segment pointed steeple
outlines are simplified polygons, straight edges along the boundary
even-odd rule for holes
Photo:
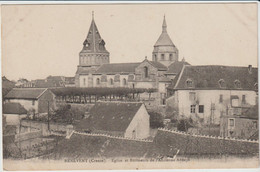
[[[162,32],[159,38],[155,44],[154,46],[175,46],[172,41],[167,32],[167,26],[166,22],[165,15],[164,16],[162,27]]]
[[[165,18],[165,14],[164,17],[162,28],[162,32],[167,32],[167,26]]]
[[[84,42],[83,43],[83,50],[84,50],[88,52],[107,52],[106,48],[105,47],[105,41],[102,39],[95,22],[94,17],[94,13],[92,10],[92,21],[89,29],[88,34]]]

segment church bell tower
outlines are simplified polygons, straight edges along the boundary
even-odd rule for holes
[[[92,21],[86,38],[85,39],[83,43],[83,47],[79,54],[79,64],[77,68],[76,76],[75,77],[75,81],[76,87],[82,86],[80,84],[80,76],[86,75],[84,76],[91,75],[100,65],[110,63],[109,52],[106,50],[105,45],[105,41],[102,39],[95,22],[94,17],[94,12],[92,12]],[[87,80],[91,81],[90,76],[88,77],[89,79]]]
[[[159,38],[156,43],[155,42],[154,49],[152,55],[152,59],[153,61],[157,61],[163,64],[168,67],[171,64],[176,61],[178,61],[178,50],[176,46],[173,43],[167,32],[167,26],[165,16],[164,17],[162,27],[162,32]]]

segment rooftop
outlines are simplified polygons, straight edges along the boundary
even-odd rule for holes
[[[47,89],[45,88],[14,88],[4,97],[7,99],[34,99],[34,100],[39,98]]]
[[[142,103],[133,103],[127,102],[129,103],[117,102],[99,102],[94,106],[92,107],[89,113],[90,114],[87,118],[83,120],[76,126],[76,130],[82,130],[80,131],[89,130],[94,130],[113,131],[120,131],[124,132],[128,127],[133,118],[139,109],[142,105]]]
[[[3,113],[6,114],[27,114],[27,110],[19,103],[15,103],[11,102],[13,103],[5,103],[3,106]]]
[[[126,74],[131,73],[135,73],[135,68],[139,65],[141,64],[139,63],[111,63],[109,64],[104,64],[98,68],[96,72],[94,73],[99,74],[115,74],[128,73]]]
[[[169,89],[177,89],[175,90],[182,89],[225,89],[230,90],[234,89],[241,90],[256,90],[256,85],[258,82],[258,70],[257,68],[239,67],[231,66],[209,65],[204,66],[184,66],[182,70],[175,78]],[[187,85],[187,81],[191,82],[190,86]]]

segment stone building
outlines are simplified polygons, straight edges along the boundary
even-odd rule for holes
[[[247,108],[240,108],[241,112],[242,113],[235,113],[237,114],[232,113],[224,116],[221,116],[220,125],[220,135],[222,136],[229,137],[233,137],[245,139],[258,139],[258,132],[259,130],[258,125],[259,127],[258,120],[258,104],[254,106]]]
[[[163,19],[162,32],[159,38],[156,42],[152,54],[152,61],[148,60],[147,57],[141,62],[127,63],[110,63],[109,53],[105,47],[105,43],[100,34],[96,25],[93,17],[88,34],[83,44],[83,48],[79,54],[79,63],[75,77],[75,83],[76,87],[118,87],[141,88],[157,88],[158,92],[154,95],[158,103],[163,105],[165,102],[166,92],[166,88],[180,71],[183,65],[190,65],[183,60],[178,62],[178,49],[176,48],[167,32],[166,18]]]
[[[5,102],[3,103],[19,103],[30,113],[36,113],[34,114],[41,113],[47,113],[49,107],[49,111],[51,109],[55,109],[56,107],[55,96],[49,89],[45,88],[13,88],[5,97]]]
[[[205,66],[184,66],[179,74],[168,88],[167,108],[172,110],[169,111],[176,113],[171,115],[184,116],[182,117],[191,118],[202,123],[208,123],[219,124],[221,116],[238,114],[240,109],[256,105],[258,96],[258,69],[254,68],[250,65],[247,67],[221,66],[213,65],[209,65]]]
[[[132,102],[99,102],[93,107],[92,107],[88,115],[85,116],[85,119],[81,120],[76,126],[76,130],[79,131],[93,133],[100,133],[131,138],[136,138],[143,139],[149,137],[150,133],[150,120],[149,122],[150,117],[143,103],[137,102],[138,103]]]

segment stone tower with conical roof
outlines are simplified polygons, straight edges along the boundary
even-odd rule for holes
[[[92,84],[91,78],[91,74],[99,67],[103,64],[106,64],[110,62],[109,56],[109,52],[106,50],[105,45],[105,41],[102,39],[95,22],[94,17],[94,12],[92,12],[92,21],[86,38],[83,43],[83,47],[79,54],[79,65],[78,65],[76,74],[75,78],[75,82],[76,86],[91,86]],[[82,80],[84,79],[85,80],[81,82],[81,78],[83,78]],[[89,75],[87,77],[84,78],[84,74],[85,76]]]
[[[152,55],[152,59],[153,61],[157,61],[163,64],[168,67],[171,64],[176,61],[178,61],[178,50],[174,44],[173,43],[167,32],[167,26],[165,18],[165,15],[164,18],[162,28],[162,32],[159,38],[156,43],[155,42],[154,49]]]

